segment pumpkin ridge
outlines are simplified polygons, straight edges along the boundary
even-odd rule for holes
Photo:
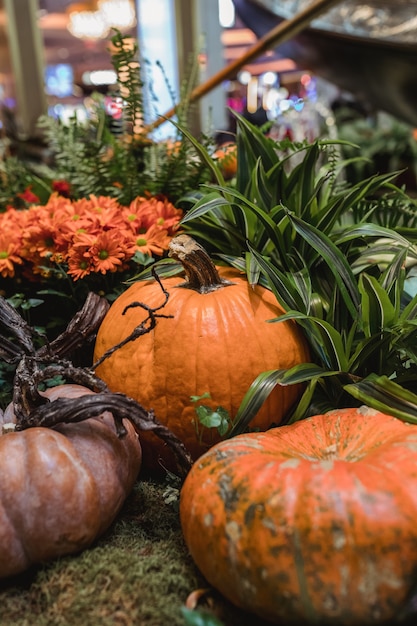
[[[1,498],[1,506],[0,519],[5,518],[8,523],[9,521],[9,530],[12,534],[12,540],[10,540],[10,535],[7,536],[7,545],[12,554],[10,558],[10,562],[13,561],[16,572],[18,572],[28,568],[32,564],[22,538],[16,529],[20,527],[21,515],[18,507],[11,508],[8,501],[4,502],[6,497],[7,501],[7,491],[2,489]],[[11,435],[13,433],[8,433],[7,434],[0,433],[0,446],[3,437]],[[2,524],[2,530],[7,534],[4,524]],[[16,550],[15,545],[17,548],[18,555],[16,554]],[[25,477],[28,475],[25,471]],[[20,445],[18,441],[16,445]]]

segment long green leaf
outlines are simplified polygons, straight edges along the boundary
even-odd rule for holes
[[[316,344],[320,351],[321,356],[329,368],[341,372],[348,372],[348,360],[342,338],[339,332],[328,322],[319,318],[304,314],[299,311],[290,311],[276,319],[277,321],[296,320],[305,330],[308,338],[311,343],[314,339]]]
[[[194,147],[211,172],[214,178],[220,186],[225,187],[225,181],[220,168],[219,167],[203,145],[198,141],[188,129],[182,126],[171,119],[170,121],[179,131],[183,135],[187,138]]]
[[[273,390],[278,385],[288,385],[299,384],[309,382],[314,378],[318,379],[324,376],[332,376],[336,372],[329,372],[312,363],[308,363],[299,365],[287,370],[271,370],[261,373],[253,382],[246,393],[242,401],[237,413],[232,427],[228,434],[229,438],[246,431],[251,422]]]
[[[395,307],[391,302],[387,293],[375,277],[362,273],[359,278],[359,290],[362,296],[361,307],[361,315],[363,331],[366,337],[370,337],[374,335],[380,335],[383,330],[391,326],[396,318]]]
[[[269,286],[280,304],[286,310],[291,309],[307,312],[305,308],[305,299],[299,293],[297,287],[292,280],[291,276],[279,270],[276,266],[269,262],[253,248],[248,244],[249,249],[253,257],[259,265],[260,269],[267,278]]]
[[[355,278],[346,258],[327,236],[294,215],[289,214],[289,218],[297,232],[319,253],[326,263],[333,274],[342,296],[344,302],[353,318],[356,318],[360,302],[360,296]]]
[[[375,237],[385,239],[390,239],[399,243],[408,249],[410,246],[410,241],[394,230],[372,223],[364,223],[360,224],[353,224],[355,225],[345,227],[342,234],[339,235],[335,241],[336,245],[352,240],[355,240],[361,238]]]
[[[404,421],[417,424],[417,395],[405,389],[384,375],[380,377],[372,375],[357,383],[346,385],[344,388],[347,392],[361,402],[377,410],[394,416]]]

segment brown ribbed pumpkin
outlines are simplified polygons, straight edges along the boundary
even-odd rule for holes
[[[181,522],[185,541],[195,562],[209,583],[236,605],[274,623],[291,624],[320,624],[347,626],[394,623],[415,591],[417,564],[417,427],[371,409],[363,407],[333,411],[263,433],[243,434],[214,446],[193,465],[182,488],[180,500]]]
[[[135,429],[129,421],[123,420],[127,433],[123,438],[118,436],[111,413],[107,411],[100,416],[76,423],[58,425],[54,429],[39,427],[13,432],[6,432],[0,436],[0,473],[2,484],[0,495],[0,579],[22,572],[31,566],[61,556],[77,552],[87,547],[111,525],[133,486],[141,466],[141,449]],[[43,393],[51,402],[61,398],[78,398],[94,392],[80,385],[68,384],[52,388]],[[11,404],[1,417],[1,426],[16,422]]]
[[[309,359],[307,344],[299,328],[293,322],[267,323],[283,313],[273,294],[259,285],[251,286],[244,275],[231,268],[216,268],[207,253],[188,235],[179,235],[171,241],[170,255],[183,263],[187,279],[177,276],[163,280],[163,287],[170,294],[166,306],[158,312],[167,317],[160,317],[152,331],[118,349],[97,368],[96,372],[112,390],[121,392],[135,399],[148,410],[153,409],[157,418],[182,440],[194,459],[218,440],[217,433],[205,431],[201,440],[196,434],[195,407],[190,397],[210,393],[213,409],[221,405],[233,419],[249,386],[260,373],[273,369],[288,368]],[[105,352],[126,339],[148,314],[143,309],[130,306],[136,302],[141,302],[152,308],[159,306],[164,299],[159,283],[152,281],[139,281],[126,290],[111,306],[98,331],[94,357],[97,361]],[[279,424],[301,393],[301,386],[276,387],[252,423],[252,428],[265,429],[273,422]],[[164,467],[171,467],[169,450],[153,435],[142,433],[143,466],[156,471],[159,458]]]

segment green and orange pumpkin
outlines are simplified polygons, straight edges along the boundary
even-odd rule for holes
[[[319,624],[349,626],[396,623],[415,593],[417,576],[417,427],[366,407],[336,410],[262,433],[249,433],[218,443],[197,460],[189,472],[181,491],[180,504],[181,523],[185,541],[195,562],[209,583],[236,605],[262,618],[278,624]]]

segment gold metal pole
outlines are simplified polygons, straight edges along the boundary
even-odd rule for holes
[[[245,65],[256,58],[269,49],[277,46],[288,40],[306,27],[313,20],[324,12],[340,2],[342,0],[315,0],[305,9],[290,19],[281,22],[262,37],[240,57],[226,66],[205,82],[195,88],[190,94],[189,101],[193,102],[199,99],[217,86],[222,82],[233,76]],[[159,118],[149,125],[145,130],[150,132],[158,127],[168,119],[174,116],[179,105],[176,105]]]

